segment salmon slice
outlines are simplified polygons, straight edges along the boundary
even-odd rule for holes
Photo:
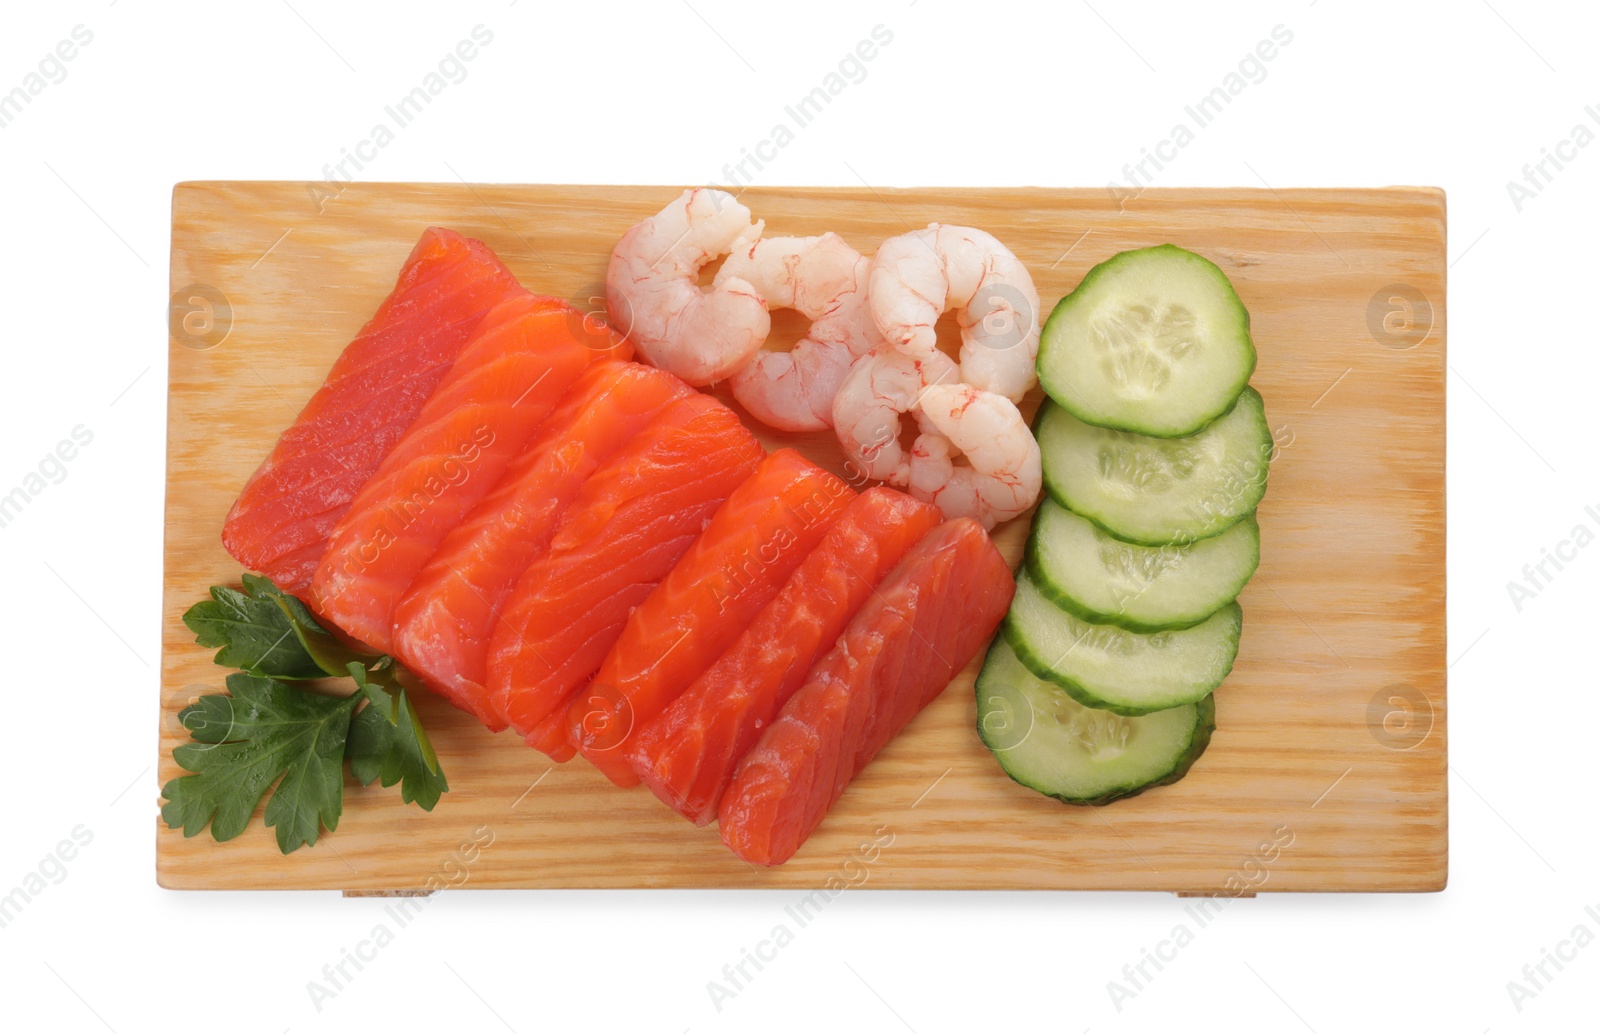
[[[673,401],[616,457],[587,480],[565,512],[547,551],[532,562],[508,597],[489,643],[488,682],[490,705],[524,737],[585,686],[619,636],[628,617],[690,547],[712,514],[759,464],[765,452],[732,411],[709,396],[694,393]]]
[[[568,726],[567,709],[558,709],[537,723],[525,739],[529,746],[544,753],[557,763],[563,763],[576,756],[576,750],[568,735]]]
[[[796,569],[782,589],[722,656],[662,713],[642,726],[628,756],[637,775],[662,801],[699,826],[711,821],[735,767],[807,676],[817,658],[830,649],[872,591],[917,541],[943,521],[939,508],[889,488],[873,487],[851,501],[827,535]]]
[[[912,548],[856,614],[835,646],[821,659],[737,769],[719,807],[720,832],[726,844],[741,857],[755,864],[776,865],[786,861],[817,827],[853,777],[974,658],[993,635],[1015,591],[1011,572],[980,525],[968,517],[941,524]]]
[[[640,782],[627,758],[640,728],[672,702],[728,648],[826,534],[855,494],[843,481],[790,448],[769,454],[751,477],[728,497],[688,552],[635,611],[593,679],[593,706],[574,709],[568,735],[579,751],[619,786],[632,786]]]
[[[603,354],[573,334],[573,309],[562,301],[522,292],[492,309],[407,432],[383,462],[336,527],[310,587],[313,607],[347,634],[383,653],[392,652],[393,611],[397,602],[446,535],[490,491],[591,360]]]
[[[325,380],[244,487],[226,519],[221,537],[225,549],[246,568],[263,574],[288,593],[305,593],[332,531],[359,492],[413,421],[489,310],[519,288],[512,275],[486,245],[444,228],[427,229],[403,266],[394,288],[335,362]]]
[[[666,372],[635,363],[605,360],[588,367],[518,458],[506,469],[499,485],[474,508],[465,521],[448,533],[395,606],[393,644],[397,656],[430,687],[498,732],[507,724],[489,704],[485,687],[489,642],[503,604],[523,572],[547,548],[560,517],[590,474],[613,457],[670,402],[694,390]]]

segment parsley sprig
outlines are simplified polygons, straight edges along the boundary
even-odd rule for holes
[[[402,800],[431,811],[448,786],[436,755],[388,656],[367,654],[347,648],[319,625],[301,601],[282,592],[266,578],[245,574],[242,590],[215,585],[209,599],[192,606],[182,618],[202,646],[217,647],[216,664],[238,670],[226,679],[228,694],[205,695],[178,715],[193,741],[174,748],[174,760],[189,773],[163,786],[162,818],[191,838],[209,826],[216,841],[227,841],[242,834],[261,799],[273,789],[263,816],[284,854],[316,843],[322,830],[335,831],[342,809],[344,762],[360,784],[400,785]],[[355,692],[341,698],[313,691],[294,683],[327,678],[351,678]]]

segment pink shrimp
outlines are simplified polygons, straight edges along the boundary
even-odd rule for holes
[[[766,238],[737,247],[726,259],[712,286],[740,280],[751,285],[769,309],[791,308],[812,322],[805,336],[788,352],[762,351],[730,379],[733,394],[753,416],[776,429],[807,432],[832,426],[833,401],[853,362],[872,348],[877,339],[868,310],[866,289],[870,262],[834,233],[804,238]]]
[[[956,363],[938,351],[915,357],[883,344],[854,363],[834,399],[833,413],[835,432],[847,458],[861,476],[905,487],[911,476],[910,462],[900,441],[902,414],[914,411],[932,385],[954,385],[959,377]]]
[[[1006,397],[963,384],[932,384],[923,390],[918,407],[918,421],[923,433],[915,440],[909,462],[909,491],[915,497],[938,505],[947,518],[970,516],[989,528],[1027,511],[1038,499],[1042,485],[1040,448],[1015,405]],[[965,464],[955,463],[955,452],[965,455]]]
[[[935,224],[884,241],[873,258],[869,278],[870,307],[876,327],[889,343],[918,357],[936,350],[936,322],[944,310],[954,309],[961,328],[961,381],[1019,402],[1036,381],[1035,364],[1040,338],[1039,296],[1029,273],[1021,261],[992,235],[974,228]]]
[[[766,339],[771,326],[765,303],[750,283],[735,276],[721,278],[706,292],[695,282],[701,267],[761,235],[762,222],[751,223],[751,212],[726,192],[703,188],[686,191],[658,213],[633,226],[614,247],[608,268],[606,286],[608,312],[612,325],[631,339],[640,357],[698,387],[726,378],[745,366]]]

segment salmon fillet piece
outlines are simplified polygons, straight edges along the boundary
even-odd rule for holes
[[[394,608],[394,652],[428,687],[479,718],[494,732],[507,725],[488,703],[486,686],[488,646],[505,600],[529,565],[547,549],[561,516],[590,475],[612,458],[670,402],[694,390],[668,373],[636,363],[609,360],[590,365],[503,476],[494,491],[480,501],[463,522],[448,533]]]
[[[944,519],[937,507],[890,488],[873,487],[851,501],[816,548],[798,566],[783,587],[716,662],[658,716],[644,724],[629,751],[629,760],[641,780],[666,804],[700,826],[713,820],[734,768],[805,679],[817,659],[830,649],[869,595],[912,546]]]
[[[520,292],[491,309],[403,437],[388,454],[337,525],[313,578],[310,595],[314,609],[350,636],[383,653],[391,653],[394,606],[450,530],[498,484],[506,468],[522,451],[557,403],[593,359],[603,355],[573,334],[573,309],[561,300]]]
[[[577,752],[568,735],[567,709],[558,709],[536,724],[525,738],[527,745],[545,754],[554,762],[563,763],[573,758]]]
[[[856,614],[834,647],[821,659],[750,752],[741,761],[719,807],[720,832],[725,843],[739,856],[758,865],[778,865],[790,858],[816,828],[856,774],[979,653],[998,627],[1014,593],[1013,575],[980,525],[968,517],[941,524],[912,548]]]
[[[588,479],[564,514],[547,551],[528,567],[507,599],[491,639],[488,661],[489,701],[502,717],[525,737],[546,717],[569,704],[599,667],[633,611],[687,551],[718,507],[755,470],[765,451],[732,411],[711,397],[697,393],[672,401],[622,452]]]
[[[855,493],[843,481],[790,448],[767,455],[751,477],[732,492],[679,562],[633,613],[596,674],[591,689],[592,705],[574,714],[568,733],[577,750],[618,785],[631,786],[640,782],[627,758],[641,725],[658,715],[729,647],[827,533]]]
[[[420,411],[489,310],[519,287],[511,274],[487,246],[445,228],[426,229],[403,266],[393,290],[335,362],[325,380],[244,487],[224,522],[222,544],[245,568],[262,573],[286,592],[304,595],[334,527]]]

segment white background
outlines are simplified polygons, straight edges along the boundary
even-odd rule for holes
[[[0,935],[0,1026],[12,1030],[178,1029],[197,1021],[242,1030],[456,1029],[685,1031],[952,1030],[1594,1031],[1600,946],[1588,946],[1518,1012],[1505,986],[1582,923],[1600,935],[1596,858],[1594,620],[1600,549],[1586,549],[1518,612],[1505,587],[1600,505],[1594,453],[1597,146],[1588,146],[1519,211],[1505,186],[1582,123],[1600,133],[1594,15],[1573,4],[1346,2],[1128,5],[889,2],[772,5],[696,0],[603,12],[594,4],[493,0],[364,9],[311,1],[8,4],[0,34],[0,93],[18,84],[78,24],[94,39],[0,136],[4,190],[1,492],[17,485],[76,424],[94,440],[0,537],[6,643],[0,893],[23,880],[76,825],[94,839]],[[1167,895],[853,893],[837,902],[719,1014],[705,985],[778,923],[794,893],[447,893],[319,1014],[305,986],[379,920],[382,903],[321,894],[178,894],[155,887],[153,849],[169,193],[175,180],[212,178],[315,178],[479,23],[495,38],[450,90],[366,169],[367,178],[474,181],[707,183],[880,23],[894,34],[867,72],[761,174],[763,184],[1103,186],[1280,24],[1294,37],[1251,87],[1160,176],[1160,185],[1443,185],[1449,197],[1450,888],[1427,896],[1269,896],[1235,903],[1137,998],[1114,1010],[1105,984],[1182,919],[1183,903]]]

